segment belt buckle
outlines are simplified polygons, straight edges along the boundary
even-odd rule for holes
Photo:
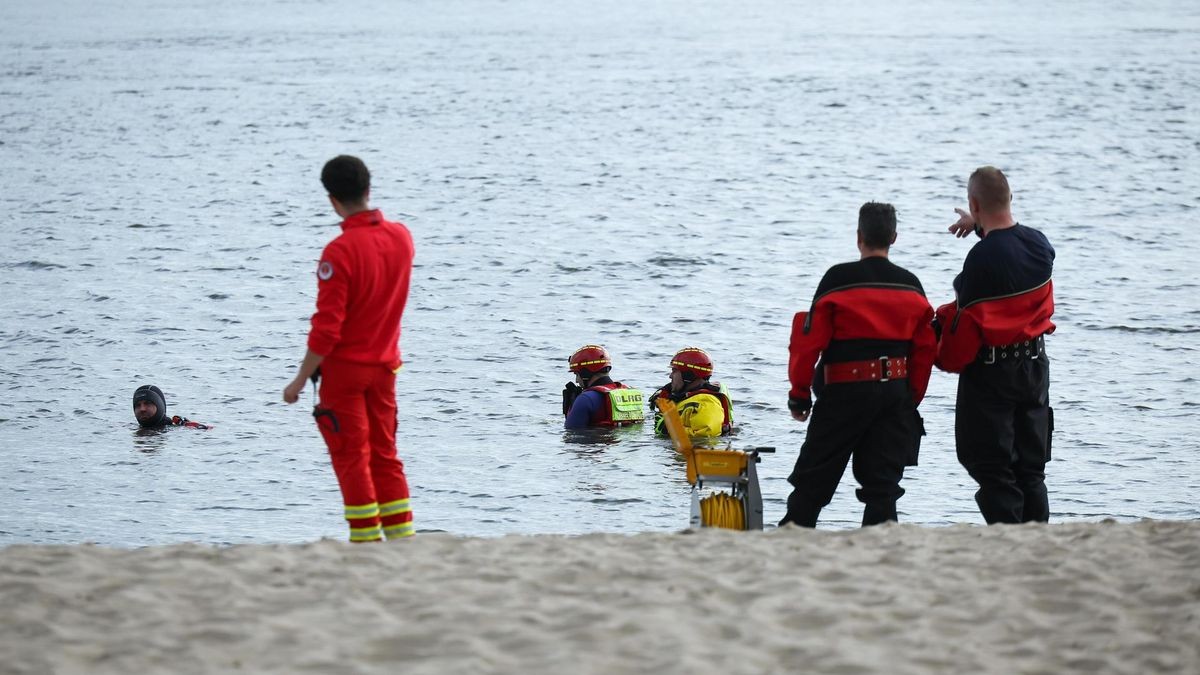
[[[990,346],[985,349],[987,349],[987,356],[983,359],[983,364],[987,365],[991,365],[996,363],[996,346]]]
[[[888,382],[890,379],[890,357],[886,356],[882,356],[878,358],[880,365],[880,382]]]

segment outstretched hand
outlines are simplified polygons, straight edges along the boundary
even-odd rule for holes
[[[958,238],[964,238],[975,231],[976,222],[969,212],[966,212],[959,208],[954,208],[955,212],[960,216],[959,220],[948,228],[948,231],[953,234]]]

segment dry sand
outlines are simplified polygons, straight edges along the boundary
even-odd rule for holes
[[[783,530],[752,534],[713,530],[673,534],[461,538],[427,534],[393,544],[355,546],[332,540],[303,545],[173,546],[126,550],[89,546],[12,546],[0,550],[0,673],[286,672],[355,673],[975,673],[1200,673],[1200,522],[1146,522],[1131,524],[1105,523],[943,528],[891,525],[850,532]]]

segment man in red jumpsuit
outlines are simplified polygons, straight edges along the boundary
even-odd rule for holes
[[[313,413],[329,451],[342,493],[352,542],[361,542],[403,538],[414,533],[407,480],[395,446],[396,419],[395,376],[401,365],[399,346],[400,322],[408,295],[414,250],[411,234],[402,223],[386,221],[380,211],[368,208],[370,172],[359,158],[342,155],[327,162],[320,176],[335,212],[342,217],[342,233],[325,247],[317,269],[318,293],[305,357],[295,378],[282,392],[286,403],[295,403],[309,378],[320,373],[319,403]]]

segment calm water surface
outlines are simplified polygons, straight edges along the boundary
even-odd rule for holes
[[[1043,230],[1057,247],[1058,332],[1049,340],[1057,431],[1048,480],[1055,520],[1200,518],[1200,287],[1194,256],[1200,245],[1200,6],[1193,2],[1102,3],[1005,0],[982,9],[951,2],[833,4],[768,2],[364,2],[349,9],[311,0],[135,2],[8,3],[0,27],[0,227],[7,245],[0,249],[0,544],[300,541],[345,536],[336,484],[310,416],[311,392],[289,408],[279,398],[301,355],[315,296],[315,258],[338,229],[317,178],[321,163],[340,152],[359,154],[374,171],[373,202],[414,232],[419,252],[402,342],[407,364],[399,380],[400,434],[420,529],[465,534],[671,531],[686,525],[688,490],[679,461],[646,428],[595,437],[564,435],[558,408],[567,355],[584,342],[608,345],[620,379],[648,389],[665,382],[670,354],[686,344],[706,347],[735,399],[740,428],[734,446],[777,445],[760,467],[769,522],[782,515],[789,471],[806,431],[785,412],[788,329],[828,265],[854,258],[857,206],[870,199],[895,202],[902,222],[893,260],[919,274],[934,304],[944,302],[970,243],[946,235],[972,167],[992,162],[1009,172],[1018,220]],[[923,410],[928,431],[918,467],[907,472],[901,519],[934,525],[981,521],[952,446],[954,377],[935,373]],[[148,381],[166,390],[171,412],[217,425],[215,431],[136,435],[130,393]],[[855,527],[861,513],[848,475],[821,527]]]

